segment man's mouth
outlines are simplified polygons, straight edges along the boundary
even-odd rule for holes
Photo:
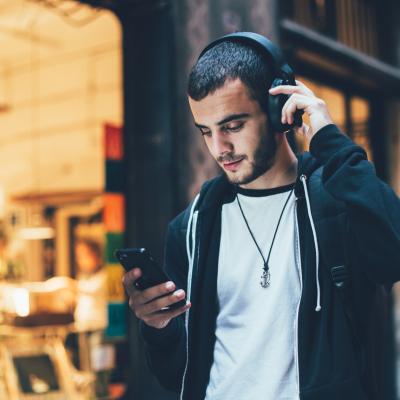
[[[230,171],[234,171],[238,168],[240,164],[243,160],[245,158],[241,158],[241,159],[233,161],[228,162],[224,162],[223,165],[224,169]]]

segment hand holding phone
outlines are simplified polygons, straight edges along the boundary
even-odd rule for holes
[[[124,275],[123,282],[125,289],[128,294],[130,307],[138,318],[144,321],[148,325],[160,329],[165,327],[169,323],[171,319],[187,311],[190,307],[190,303],[186,304],[185,297],[185,292],[182,290],[177,290],[175,285],[153,259],[147,250],[137,249],[130,249],[118,250],[114,253],[123,266],[128,272]]]

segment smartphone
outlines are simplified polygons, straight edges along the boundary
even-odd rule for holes
[[[134,286],[139,290],[143,290],[171,280],[154,259],[148,250],[144,248],[132,248],[128,249],[119,249],[115,251],[115,256],[126,271],[128,271],[135,267],[140,268],[143,275],[134,282]],[[186,298],[165,308],[166,309],[173,309],[181,307],[186,304]]]

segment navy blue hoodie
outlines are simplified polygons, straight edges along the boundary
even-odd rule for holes
[[[298,375],[299,396],[300,400],[365,400],[375,398],[371,382],[376,378],[370,374],[381,374],[383,370],[364,354],[367,343],[370,312],[375,296],[382,284],[390,285],[400,279],[400,201],[391,188],[377,177],[373,166],[367,159],[365,151],[355,144],[334,125],[328,125],[316,133],[310,142],[310,151],[298,156],[298,176],[295,186],[297,219],[299,230],[302,278],[302,294],[296,323],[297,335],[295,358]],[[218,257],[221,227],[221,209],[223,204],[232,200],[235,190],[223,175],[204,184],[198,198],[169,224],[166,240],[165,269],[177,286],[187,291],[193,307],[186,314],[172,320],[166,328],[158,330],[142,324],[142,333],[145,340],[150,367],[162,385],[181,394],[181,400],[204,400],[213,359],[216,321],[218,312],[217,291]],[[320,173],[319,187],[331,198],[326,217],[338,217],[343,225],[344,261],[350,268],[352,279],[352,306],[357,322],[357,336],[353,331],[347,317],[342,299],[333,285],[330,270],[333,266],[327,263],[324,246],[335,245],[336,239],[318,241],[313,232],[312,203],[309,199],[308,186],[311,176]]]

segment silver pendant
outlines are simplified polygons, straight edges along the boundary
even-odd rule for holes
[[[260,283],[261,287],[266,288],[270,286],[270,273],[268,267],[264,269],[263,270],[263,274],[262,274]]]

